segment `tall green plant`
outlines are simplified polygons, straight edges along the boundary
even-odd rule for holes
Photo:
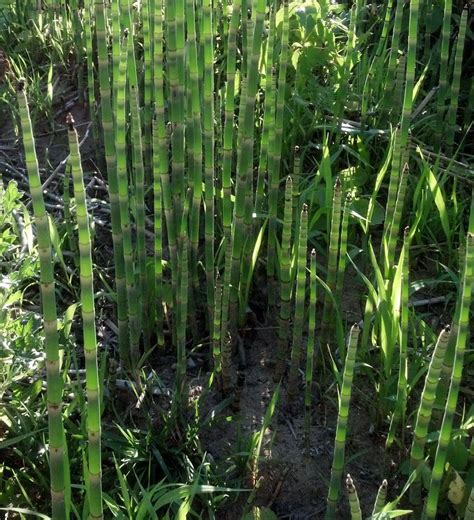
[[[46,212],[31,120],[25,89],[25,80],[19,79],[17,89],[17,97],[25,158],[36,226],[40,267],[40,284],[45,342],[45,358],[47,383],[50,479],[51,493],[52,515],[53,520],[60,520],[69,517],[71,505],[70,472],[67,451],[67,443],[65,435],[62,416],[63,394],[63,379],[61,371],[61,360],[58,333],[54,271],[49,218]]]

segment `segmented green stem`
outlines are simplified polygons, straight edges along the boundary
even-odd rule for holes
[[[305,443],[308,451],[310,446],[311,422],[312,390],[313,382],[313,371],[314,355],[315,339],[316,317],[317,287],[316,254],[315,248],[311,251],[310,270],[310,296],[309,301],[308,324],[307,349],[306,356],[305,385],[305,393],[304,397],[305,411]]]
[[[133,365],[139,359],[139,321],[134,263],[133,254],[132,230],[130,216],[130,207],[127,165],[126,127],[127,119],[126,105],[127,93],[127,64],[131,58],[130,54],[134,49],[130,50],[131,44],[129,40],[128,31],[124,30],[117,83],[117,104],[116,119],[117,125],[115,149],[117,153],[116,162],[116,167],[118,182],[118,193],[120,208],[121,231],[123,243],[123,253],[125,265],[128,316],[131,360]]]
[[[232,264],[232,244],[230,240],[228,240],[225,249],[225,260],[222,301],[221,330],[221,358],[222,380],[222,387],[224,394],[228,394],[231,391],[233,383],[233,371],[231,355],[232,355],[231,344],[229,340],[229,313],[230,291]]]
[[[378,490],[377,494],[372,513],[372,516],[374,516],[381,512],[381,511],[384,507],[386,503],[387,495],[388,482],[384,478],[381,485]]]
[[[107,42],[107,37],[104,13],[104,0],[95,0],[95,6],[97,46],[102,125],[109,189],[109,194],[111,209],[112,234],[114,251],[115,276],[117,296],[117,316],[119,335],[119,347],[121,362],[126,366],[130,366],[130,348],[128,339],[128,324],[127,295],[122,228],[120,216],[120,208],[114,132],[114,125],[112,111]]]
[[[356,488],[352,479],[349,473],[346,478],[346,487],[347,491],[351,515],[351,520],[362,520],[362,514],[359,500]]]
[[[347,243],[348,233],[349,217],[351,201],[351,196],[349,193],[345,199],[342,213],[342,217],[339,256],[338,261],[336,281],[335,299],[339,306],[342,302],[342,293],[344,285],[344,281],[347,259]]]
[[[103,514],[102,507],[101,450],[101,406],[96,334],[93,277],[92,248],[90,233],[90,226],[83,177],[83,173],[77,133],[74,127],[74,121],[69,113],[67,121],[69,128],[68,135],[70,155],[69,162],[71,166],[76,206],[76,215],[78,226],[80,261],[81,309],[83,324],[83,334],[86,377],[87,406],[88,458],[87,476],[88,482],[86,493],[89,506],[89,519],[101,519]]]
[[[454,143],[454,139],[456,130],[456,119],[459,102],[459,96],[464,48],[466,33],[468,12],[467,8],[464,8],[460,22],[455,55],[453,77],[450,87],[450,104],[448,109],[447,120],[446,154],[451,155]]]
[[[274,126],[274,131],[269,135],[268,156],[268,181],[269,185],[268,204],[268,215],[269,219],[268,242],[267,268],[269,299],[269,306],[273,308],[275,296],[273,289],[274,284],[273,280],[275,276],[275,254],[276,224],[278,200],[278,190],[280,179],[281,155],[283,135],[284,109],[288,55],[289,19],[288,1],[284,0],[283,14],[281,48],[278,78],[278,87],[276,91],[277,96],[276,105],[276,114]]]
[[[204,51],[204,83],[203,87],[204,107],[203,121],[204,149],[205,193],[205,260],[208,314],[209,329],[212,337],[214,302],[214,103],[213,99],[214,87],[214,72],[213,68],[214,56],[214,43],[212,29],[213,25],[212,18],[212,0],[205,0],[203,8],[203,29]]]
[[[238,27],[240,16],[240,0],[236,0],[232,2],[232,12],[228,32],[227,53],[226,74],[225,99],[225,118],[223,134],[223,157],[222,174],[223,208],[222,221],[226,238],[230,240],[231,232],[232,209],[231,194],[231,177],[233,157],[234,133],[235,90],[237,38]]]
[[[50,485],[52,508],[52,520],[61,520],[69,517],[70,487],[69,466],[67,456],[67,446],[62,418],[63,379],[61,374],[54,274],[54,263],[52,257],[52,251],[48,216],[46,212],[30,114],[23,81],[19,80],[17,96],[23,140],[23,146],[37,232],[38,252],[40,264],[40,286],[43,318],[46,371],[49,443]]]
[[[145,347],[147,347],[151,332],[150,325],[149,311],[146,305],[145,297],[147,289],[146,262],[145,221],[145,182],[144,151],[142,143],[142,123],[140,115],[137,68],[134,49],[129,44],[128,55],[128,94],[130,110],[131,142],[132,149],[131,162],[135,174],[136,236],[136,246],[139,283],[139,294],[137,298],[138,312],[138,326],[137,335],[139,339],[141,327],[145,330],[144,339]],[[145,131],[145,139],[150,138]],[[145,117],[147,117],[147,110],[144,111]]]
[[[440,61],[439,84],[437,99],[437,113],[435,131],[435,136],[436,144],[440,147],[443,128],[443,122],[445,115],[446,106],[445,106],[448,88],[448,69],[451,29],[452,0],[445,0],[444,5],[443,23],[441,33],[441,50]]]
[[[213,349],[212,353],[213,357],[214,368],[218,382],[221,376],[221,327],[222,305],[222,295],[223,291],[221,277],[217,272],[215,291],[215,308],[214,315],[213,338]]]
[[[299,372],[302,344],[305,300],[306,278],[307,250],[308,214],[308,209],[306,204],[302,208],[298,239],[296,278],[295,305],[292,343],[288,387],[288,400],[292,401],[297,394],[298,388],[298,370]]]
[[[337,267],[339,247],[340,237],[340,232],[342,196],[342,186],[339,176],[334,186],[331,225],[329,240],[328,267],[326,284],[332,292],[332,294],[335,294],[337,278]],[[325,293],[321,331],[323,341],[328,341],[330,333],[331,316],[333,305],[330,295]]]
[[[264,208],[264,192],[265,176],[267,172],[268,164],[268,151],[269,137],[271,132],[270,128],[273,127],[275,119],[275,101],[276,79],[275,71],[273,66],[274,46],[276,27],[275,28],[276,12],[276,8],[275,1],[273,0],[270,7],[271,11],[270,17],[269,30],[266,46],[265,79],[265,101],[262,132],[261,134],[260,151],[258,166],[255,206],[255,213],[260,214]]]
[[[408,365],[407,361],[408,349],[409,292],[409,249],[410,245],[409,234],[409,229],[405,228],[405,234],[404,245],[402,251],[400,261],[402,265],[401,281],[400,316],[399,341],[399,370],[397,388],[397,393],[395,407],[386,441],[386,448],[390,447],[394,442],[396,430],[401,421],[402,425],[402,435],[403,437],[404,431],[408,391],[407,385],[408,373]]]
[[[201,88],[200,77],[202,72],[199,68],[198,62],[197,47],[194,0],[187,0],[186,5],[187,31],[187,63],[191,93],[189,96],[191,103],[192,124],[188,132],[189,171],[190,173],[188,180],[193,189],[193,198],[191,215],[190,232],[192,259],[192,268],[194,283],[197,287],[198,282],[197,275],[199,240],[199,233],[202,191],[203,173],[203,159],[201,113]]]
[[[291,259],[291,240],[293,220],[292,194],[293,190],[291,177],[287,177],[285,192],[284,212],[282,238],[280,257],[280,305],[279,318],[278,339],[275,372],[275,379],[279,381],[285,374],[289,349],[289,324],[291,313],[292,280]]]
[[[426,519],[430,520],[436,518],[441,481],[444,471],[448,447],[451,437],[453,419],[456,409],[464,362],[464,354],[469,332],[469,314],[474,276],[474,229],[470,229],[467,235],[466,253],[459,319],[452,376],[437,448],[426,506]]]
[[[345,446],[347,435],[347,427],[352,386],[358,339],[360,330],[357,324],[353,324],[349,336],[341,389],[339,399],[339,410],[336,431],[333,458],[330,481],[327,499],[326,520],[331,520],[335,518],[336,509],[340,493],[342,472],[343,471],[345,455]]]
[[[424,459],[424,452],[428,434],[428,430],[436,398],[436,394],[443,363],[450,339],[450,327],[446,326],[441,332],[437,340],[431,359],[426,377],[423,391],[421,397],[416,419],[410,457],[411,465],[411,472],[415,471]],[[410,487],[410,501],[416,510],[421,509],[421,479],[419,478]]]

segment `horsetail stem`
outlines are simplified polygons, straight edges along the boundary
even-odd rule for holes
[[[348,495],[350,509],[351,515],[351,520],[362,520],[362,514],[359,500],[356,488],[352,479],[351,476],[347,473],[346,482],[346,487]]]
[[[54,264],[52,258],[52,250],[49,225],[49,218],[46,212],[31,120],[25,89],[24,80],[19,79],[17,89],[17,99],[19,111],[26,165],[37,231],[38,252],[40,264],[40,285],[43,320],[46,370],[49,443],[50,486],[53,520],[60,520],[69,516],[70,500],[70,481],[67,448],[62,416],[63,379],[61,373],[54,274]]]
[[[445,104],[447,96],[448,84],[448,67],[451,32],[452,0],[445,0],[444,5],[443,22],[441,32],[441,50],[440,59],[439,82],[439,86],[437,98],[437,110],[435,138],[435,142],[438,147],[441,145],[443,122],[446,108]]]
[[[309,450],[310,445],[311,423],[312,390],[313,382],[314,347],[315,343],[316,313],[317,291],[316,256],[316,252],[314,248],[311,252],[310,267],[310,296],[309,301],[308,324],[307,350],[306,355],[305,386],[304,402],[305,406],[305,439],[306,449]]]
[[[405,228],[405,235],[404,244],[399,260],[402,264],[400,298],[400,319],[399,342],[399,369],[395,407],[392,417],[388,435],[387,434],[386,447],[388,448],[393,444],[397,427],[402,423],[402,435],[404,431],[408,391],[407,387],[408,371],[408,366],[407,362],[408,356],[408,333],[409,307],[409,249],[410,245],[409,234],[409,228]]]
[[[348,341],[346,359],[343,373],[342,386],[340,390],[339,403],[339,409],[336,430],[333,458],[330,481],[327,499],[326,520],[331,520],[335,518],[336,510],[340,492],[342,474],[344,465],[345,453],[345,446],[347,435],[347,428],[354,370],[358,339],[360,330],[357,324],[354,324],[351,329]]]
[[[337,265],[339,248],[340,236],[342,189],[341,179],[338,177],[335,182],[333,196],[332,212],[329,242],[328,265],[328,271],[326,283],[331,292],[335,294],[337,278]],[[322,341],[329,341],[330,332],[331,314],[333,307],[331,296],[326,293],[325,295],[322,320],[321,329],[321,333]]]
[[[461,79],[464,45],[466,36],[468,12],[467,7],[465,7],[462,13],[460,22],[455,54],[453,77],[451,85],[450,102],[446,119],[447,123],[446,150],[448,154],[451,154],[454,143],[454,138],[456,130],[456,117],[458,109],[460,84]]]
[[[464,362],[464,353],[468,335],[469,319],[469,312],[471,301],[472,289],[474,282],[474,229],[469,229],[467,236],[466,253],[458,328],[456,340],[454,364],[446,405],[433,467],[429,491],[426,504],[426,519],[430,520],[436,517],[438,504],[441,481],[444,471],[447,454],[447,450],[451,437],[453,419],[457,404]]]
[[[285,190],[284,213],[282,239],[280,257],[280,305],[279,318],[278,339],[275,370],[275,379],[280,380],[284,375],[286,370],[288,353],[289,327],[291,312],[292,278],[291,261],[291,241],[293,217],[293,207],[292,198],[293,189],[291,177],[287,177]]]
[[[117,127],[115,148],[117,153],[116,164],[118,183],[118,194],[120,209],[121,234],[123,242],[123,252],[125,267],[127,302],[130,348],[130,357],[135,363],[139,356],[139,321],[133,252],[132,229],[131,225],[129,191],[127,171],[127,148],[125,131],[127,120],[126,104],[127,94],[127,75],[128,63],[131,58],[131,44],[129,40],[128,30],[124,30],[117,83],[117,108],[116,115]]]
[[[307,247],[308,219],[308,207],[304,203],[301,215],[298,238],[296,278],[295,304],[292,343],[288,387],[288,400],[291,404],[297,394],[298,388],[298,372],[300,367],[300,363],[302,344],[304,314],[306,281]]]
[[[215,154],[214,143],[214,103],[213,99],[214,85],[214,73],[213,69],[214,57],[214,43],[212,29],[212,0],[205,0],[203,10],[204,68],[203,101],[204,112],[203,122],[205,197],[205,260],[208,318],[210,332],[213,326],[214,296],[214,232],[215,228],[214,221],[214,194],[215,190],[214,181],[214,158]]]
[[[411,471],[414,472],[424,459],[424,454],[430,422],[436,397],[437,390],[444,359],[450,339],[450,335],[451,331],[450,326],[446,326],[441,332],[437,340],[431,359],[426,377],[423,391],[421,396],[416,419],[410,457],[411,463]],[[421,509],[421,481],[419,476],[413,483],[410,488],[410,502],[415,509]]]
[[[115,143],[114,134],[114,125],[111,100],[111,93],[108,60],[107,38],[103,0],[95,0],[96,35],[97,45],[99,80],[103,137],[107,172],[109,185],[109,194],[111,209],[111,217],[117,299],[117,316],[119,335],[119,348],[121,361],[128,367],[131,361],[128,328],[127,291],[121,219]]]
[[[225,261],[223,284],[222,304],[221,325],[221,345],[220,349],[221,353],[222,387],[224,394],[228,394],[232,390],[233,381],[232,352],[231,343],[229,340],[229,315],[230,289],[232,269],[232,244],[231,240],[227,240],[225,251]]]
[[[384,479],[378,490],[374,505],[372,512],[372,517],[380,513],[384,507],[386,503],[387,495],[388,482]]]
[[[260,145],[260,151],[258,164],[257,181],[255,197],[255,214],[262,213],[264,204],[264,182],[268,167],[268,149],[270,130],[273,126],[275,118],[275,96],[276,78],[273,65],[274,46],[276,27],[275,28],[276,18],[276,8],[275,1],[272,0],[270,7],[270,15],[269,30],[266,45],[265,72],[265,102]]]
[[[92,249],[89,218],[83,179],[83,173],[77,133],[74,127],[74,121],[70,113],[67,118],[69,147],[70,153],[69,162],[71,166],[76,204],[76,212],[78,225],[80,261],[81,307],[83,323],[84,349],[86,373],[87,408],[88,456],[87,476],[89,481],[87,488],[87,498],[89,506],[89,514],[91,519],[102,519],[101,442],[101,405],[99,375],[98,367],[93,276]]]
[[[226,80],[225,93],[225,118],[223,134],[223,154],[222,177],[223,204],[222,213],[222,222],[226,239],[230,241],[231,231],[232,212],[231,191],[231,177],[233,157],[234,141],[234,126],[235,92],[236,62],[237,45],[236,43],[240,13],[240,0],[236,0],[232,2],[232,12],[229,24],[227,50]]]
[[[269,282],[269,304],[270,308],[274,306],[275,302],[275,298],[272,281],[275,276],[275,254],[276,224],[278,200],[278,190],[280,179],[280,162],[282,150],[282,146],[284,115],[284,106],[286,87],[286,77],[288,62],[289,20],[289,14],[288,1],[284,0],[283,5],[284,10],[283,14],[281,48],[278,76],[278,87],[276,90],[276,114],[272,132],[269,137],[268,154],[268,169],[269,175],[268,182],[269,186],[268,201],[268,216],[269,220],[268,239],[267,270],[267,275]]]

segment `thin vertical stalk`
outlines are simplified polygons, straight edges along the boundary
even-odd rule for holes
[[[354,370],[358,339],[360,330],[357,324],[354,324],[351,329],[348,342],[346,358],[339,398],[339,410],[336,431],[333,458],[330,481],[327,499],[326,520],[330,520],[335,519],[336,509],[340,493],[341,483],[341,479],[344,465],[345,453],[345,447],[347,435],[347,428]]]
[[[225,118],[223,134],[223,154],[222,177],[223,202],[222,219],[225,237],[230,240],[231,232],[232,211],[231,192],[231,177],[233,157],[234,135],[235,88],[236,67],[237,35],[240,16],[240,0],[236,0],[232,2],[232,12],[228,32],[226,72],[225,101]]]
[[[305,407],[305,423],[304,427],[305,433],[305,443],[307,451],[310,446],[311,424],[311,412],[312,402],[314,353],[315,341],[317,291],[316,252],[314,248],[311,252],[310,269],[310,296],[309,301],[308,324],[307,349],[306,354],[305,385],[304,403]]]
[[[381,512],[384,507],[386,503],[387,495],[388,482],[384,478],[381,485],[378,490],[372,512],[372,516],[374,516]]]
[[[54,268],[48,216],[45,207],[30,114],[24,87],[24,80],[19,80],[18,84],[17,95],[26,165],[37,231],[38,250],[40,265],[40,285],[45,343],[49,445],[50,485],[53,520],[61,520],[69,516],[71,490],[66,440],[62,418],[63,379],[61,373],[54,274]]]
[[[443,22],[441,32],[441,51],[440,60],[439,83],[439,87],[437,97],[437,113],[435,131],[435,141],[438,147],[441,146],[442,133],[443,129],[443,122],[445,115],[446,106],[445,106],[448,88],[448,71],[449,55],[451,31],[452,0],[444,0],[444,7]]]
[[[88,458],[86,494],[89,506],[89,519],[101,519],[103,514],[102,503],[101,452],[101,405],[97,350],[93,277],[92,248],[90,232],[90,225],[83,179],[83,173],[77,133],[74,127],[74,121],[70,113],[67,118],[69,147],[70,153],[69,162],[71,166],[76,204],[76,212],[78,228],[80,259],[81,311],[83,323],[83,334],[86,376],[87,406]]]
[[[326,283],[333,295],[335,294],[337,278],[337,265],[340,237],[341,210],[342,198],[342,186],[339,176],[334,184],[331,224],[329,239],[328,266]],[[323,341],[328,341],[330,333],[331,314],[333,307],[332,299],[330,294],[326,293],[324,301],[323,313],[321,329],[321,333]]]
[[[356,488],[352,479],[349,473],[346,478],[346,488],[347,490],[350,509],[351,516],[351,520],[362,520],[362,514],[359,500]]]
[[[450,104],[448,109],[447,118],[446,152],[450,157],[454,144],[454,140],[456,129],[456,119],[459,102],[459,96],[462,67],[465,40],[467,25],[468,9],[464,7],[460,22],[455,55],[453,77],[450,87]]]
[[[116,162],[116,167],[118,182],[118,195],[120,207],[120,214],[121,232],[123,243],[123,253],[125,265],[126,288],[127,294],[130,352],[132,366],[139,358],[139,320],[133,251],[132,231],[130,215],[130,206],[127,167],[126,127],[127,121],[126,100],[128,96],[127,85],[127,65],[131,57],[129,34],[125,28],[122,44],[117,82],[117,104],[116,119],[117,125],[115,149],[117,153]]]
[[[291,177],[288,177],[286,182],[283,225],[280,258],[280,306],[279,317],[278,338],[275,371],[275,379],[280,380],[284,375],[286,371],[288,353],[289,349],[289,324],[291,313],[292,280],[291,259],[291,240],[293,220],[292,193],[293,190]]]
[[[276,106],[276,114],[274,126],[274,131],[270,134],[268,152],[268,181],[269,185],[268,202],[268,216],[269,220],[268,239],[267,269],[269,300],[269,307],[274,307],[275,302],[274,287],[273,280],[275,276],[275,256],[276,225],[278,201],[278,189],[280,180],[281,154],[283,135],[284,111],[285,106],[286,78],[288,59],[289,23],[289,14],[288,1],[284,0],[283,7],[282,35],[278,82]]]
[[[429,492],[426,503],[426,519],[431,520],[436,518],[441,481],[444,471],[447,454],[447,450],[451,437],[454,416],[458,398],[464,363],[464,354],[469,332],[469,315],[474,277],[474,229],[469,229],[467,236],[466,253],[459,319],[452,376],[446,404],[435,458],[433,466]]]
[[[423,461],[429,426],[437,393],[438,384],[446,352],[450,341],[451,330],[448,325],[441,332],[437,340],[431,359],[425,379],[424,388],[420,398],[420,404],[418,408],[414,431],[410,457],[411,466],[410,471],[414,472]],[[419,476],[412,484],[410,488],[410,502],[415,509],[419,512],[422,504],[421,495],[421,481]]]
[[[293,402],[298,390],[298,373],[300,366],[300,362],[302,346],[303,328],[305,300],[306,278],[307,250],[308,214],[308,206],[305,204],[302,209],[299,228],[296,266],[296,281],[295,304],[292,345],[288,386],[288,400]]]
[[[214,302],[214,199],[214,104],[213,96],[214,92],[214,44],[212,28],[212,0],[205,0],[203,10],[204,68],[203,102],[204,111],[203,118],[205,190],[205,261],[207,296],[208,318],[209,328],[212,337]]]
[[[96,31],[99,77],[99,82],[101,101],[101,110],[102,124],[109,189],[109,194],[111,209],[112,236],[113,240],[116,288],[117,294],[117,316],[119,335],[119,348],[121,361],[126,367],[130,366],[130,353],[128,339],[128,325],[127,296],[122,228],[121,224],[119,195],[114,132],[114,124],[112,111],[107,42],[107,37],[104,13],[104,0],[95,0]]]
[[[408,331],[409,309],[409,250],[410,244],[409,233],[409,229],[405,228],[405,234],[404,245],[401,252],[399,261],[402,265],[401,280],[400,316],[399,339],[399,369],[395,407],[386,441],[386,448],[390,447],[394,442],[396,430],[401,421],[402,425],[402,436],[404,431],[408,391],[407,387],[408,371],[407,357],[408,353]]]

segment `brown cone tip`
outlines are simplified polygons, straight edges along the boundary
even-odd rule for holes
[[[335,188],[339,189],[340,187],[341,189],[342,183],[341,178],[338,176],[337,175],[335,182]]]
[[[71,113],[68,113],[66,116],[66,123],[68,126],[70,131],[71,131],[75,128],[74,127],[75,122],[73,117]]]
[[[388,487],[388,483],[386,479],[385,478],[382,482],[382,486],[383,488],[387,488]]]
[[[316,256],[316,251],[314,247],[311,251],[311,256]]]
[[[294,151],[295,155],[299,155],[300,151],[300,148],[297,144],[294,148]]]
[[[26,85],[26,80],[23,78],[19,78],[17,82],[17,91],[20,92],[24,91],[25,83]]]
[[[303,210],[302,208],[303,213],[308,213],[308,206],[305,202],[303,205]]]

